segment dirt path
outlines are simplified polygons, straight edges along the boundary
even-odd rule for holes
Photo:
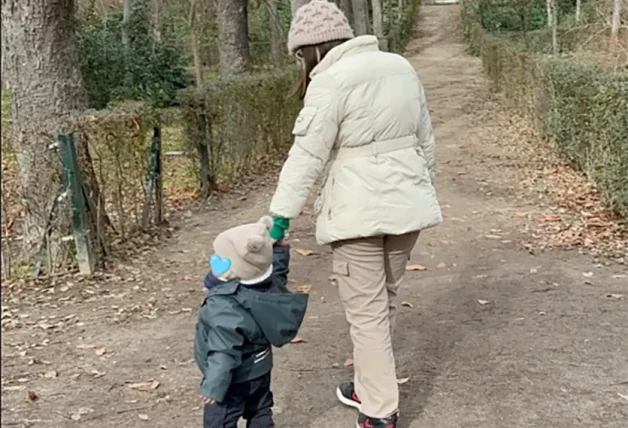
[[[516,214],[536,210],[538,202],[519,194],[503,148],[490,142],[485,130],[494,128],[496,110],[478,60],[467,55],[460,37],[458,7],[424,7],[420,36],[408,53],[425,84],[438,142],[438,190],[445,214],[444,226],[424,234],[412,258],[429,270],[410,273],[400,299],[408,303],[401,312],[396,343],[400,378],[411,378],[402,387],[402,428],[532,428],[625,428],[628,415],[628,287],[624,268],[573,253],[551,252],[532,255],[520,245],[527,220]],[[214,235],[224,228],[264,215],[272,190],[265,188],[245,201],[225,201],[181,223],[171,243],[122,266],[97,284],[62,283],[25,293],[4,295],[3,330],[2,426],[111,428],[116,427],[199,428],[201,410],[195,392],[199,377],[191,356],[196,309],[203,297],[201,280]],[[307,342],[279,349],[274,374],[277,422],[279,427],[354,427],[355,413],[337,404],[333,392],[337,383],[351,378],[351,369],[343,366],[351,351],[347,328],[334,285],[329,282],[330,250],[314,245],[312,217],[305,215],[296,222],[291,234],[293,246],[317,251],[307,258],[294,254],[292,285],[313,284],[311,305],[301,335]],[[37,400],[29,400],[28,391],[36,392]]]

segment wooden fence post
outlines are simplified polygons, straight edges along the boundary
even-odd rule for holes
[[[80,171],[78,167],[76,149],[74,139],[74,134],[58,134],[59,147],[63,169],[63,182],[65,187],[70,194],[73,234],[76,247],[76,255],[80,273],[83,275],[90,276],[94,273],[94,257],[90,240],[85,205],[81,183]]]

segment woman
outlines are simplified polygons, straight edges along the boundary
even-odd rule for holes
[[[314,0],[298,10],[291,25],[288,48],[301,62],[303,71],[300,88],[304,103],[293,130],[295,141],[280,175],[279,183],[270,208],[275,217],[275,224],[270,236],[281,237],[289,222],[301,213],[311,189],[320,176],[324,177],[323,187],[315,206],[317,217],[316,237],[321,245],[330,244],[333,250],[333,271],[338,277],[339,290],[346,314],[354,347],[355,381],[338,386],[337,395],[342,402],[360,409],[357,427],[392,428],[397,427],[398,389],[391,337],[396,311],[395,298],[411,252],[421,231],[441,223],[441,213],[434,189],[435,142],[422,86],[412,65],[401,56],[379,51],[377,38],[370,36],[354,37],[347,19],[335,4],[322,0]]]

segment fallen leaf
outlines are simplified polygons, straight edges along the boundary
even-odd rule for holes
[[[104,348],[100,348],[95,351],[96,355],[101,356],[102,356],[107,352],[106,349],[107,348],[102,347]]]
[[[330,275],[328,278],[328,279],[332,285],[337,286],[338,284],[338,277],[335,275]]]
[[[21,391],[25,389],[26,387],[22,385],[18,385],[20,386],[4,386],[2,387],[3,391]]]
[[[303,249],[295,249],[295,251],[299,254],[303,256],[310,256],[315,254],[315,252],[311,250]]]
[[[493,239],[497,240],[502,239],[502,237],[498,235],[494,235],[490,234],[484,236],[488,239]]]
[[[628,401],[628,395],[619,393],[617,393],[619,397],[620,397],[625,400]]]
[[[608,294],[607,297],[618,299],[623,299],[624,297],[625,296],[621,294],[617,294],[611,293],[612,294]]]
[[[444,262],[440,262],[437,266],[438,269],[442,269],[447,267],[447,264]]]
[[[584,272],[582,275],[587,278],[590,278],[594,276],[593,272]]]
[[[310,284],[305,284],[307,285],[302,285],[297,287],[296,290],[303,293],[308,293],[311,291],[312,285]]]
[[[148,421],[149,419],[148,415],[144,414],[140,414],[138,415],[139,419],[140,419],[144,421]]]
[[[477,302],[481,305],[485,305],[491,302],[488,300],[478,299]]]
[[[53,379],[58,377],[58,372],[53,370],[53,371],[46,372],[44,375],[45,378]]]
[[[349,367],[353,366],[354,362],[355,361],[351,358],[349,358],[345,361],[344,365],[345,367]]]
[[[71,414],[71,419],[77,421],[81,419],[82,415],[85,415],[93,412],[94,410],[90,408],[87,408],[84,407],[80,408]]]
[[[410,378],[411,377],[406,377],[408,378],[399,378],[397,379],[397,383],[400,385],[402,385],[408,382],[409,382]]]
[[[298,336],[297,336],[291,340],[290,343],[296,344],[299,343],[305,343],[306,341],[302,338]]]
[[[413,308],[413,307],[412,303],[411,303],[407,301],[403,301],[401,304],[401,305],[406,307]]]
[[[82,350],[94,349],[98,346],[94,344],[79,344],[77,347],[77,349],[84,349]]]
[[[35,401],[39,398],[37,394],[33,391],[28,390],[28,396],[29,400],[34,402]]]
[[[96,370],[92,370],[91,373],[95,379],[103,377],[106,375],[106,371],[100,372]]]
[[[147,381],[127,384],[127,386],[131,389],[142,391],[148,391],[157,389],[160,385],[160,383],[156,380],[152,379]]]
[[[411,264],[406,266],[406,271],[427,271],[428,269],[428,268],[422,265],[418,264]]]
[[[333,363],[332,366],[332,368],[339,368],[340,366],[341,365],[337,363]]]
[[[561,217],[557,215],[546,215],[543,219],[544,222],[553,222],[560,221]]]
[[[523,212],[516,212],[515,215],[515,217],[522,218],[524,218],[528,216],[528,214]]]

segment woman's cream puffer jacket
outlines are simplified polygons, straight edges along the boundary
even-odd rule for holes
[[[270,207],[271,213],[286,218],[295,218],[301,213],[311,189],[321,174],[325,173],[324,184],[315,206],[317,217],[316,237],[320,245],[343,240],[389,234],[398,235],[437,226],[442,220],[441,211],[435,194],[434,183],[435,143],[423,88],[412,65],[401,56],[379,51],[377,38],[370,36],[360,36],[332,49],[313,70],[304,103],[293,130],[295,140],[281,173],[278,186]]]

